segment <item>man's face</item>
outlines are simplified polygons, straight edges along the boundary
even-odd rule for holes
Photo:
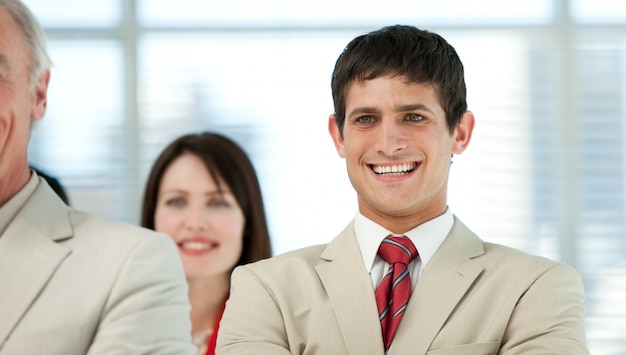
[[[37,120],[42,118],[45,112],[47,86],[49,73],[42,75],[37,82],[34,90],[31,90],[29,71],[30,61],[24,36],[10,15],[0,6],[0,177],[6,177],[7,172],[27,166],[27,159],[26,155],[30,131],[31,119]]]
[[[345,158],[349,177],[357,193],[360,213],[396,233],[403,233],[416,226],[443,213],[446,207],[446,196],[448,176],[452,154],[458,154],[464,151],[470,139],[474,121],[471,113],[467,112],[452,134],[447,126],[445,114],[433,86],[417,84],[407,84],[403,77],[381,77],[360,83],[356,81],[351,84],[346,94],[346,118],[341,136],[333,115],[329,118],[329,130],[339,155]]]

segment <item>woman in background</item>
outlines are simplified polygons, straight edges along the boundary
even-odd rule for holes
[[[172,142],[159,156],[153,166],[147,182],[143,204],[141,226],[169,235],[177,245],[188,283],[191,308],[192,336],[194,343],[199,349],[198,354],[214,354],[216,337],[222,313],[229,294],[231,272],[236,266],[271,257],[271,245],[260,187],[254,168],[245,152],[233,141],[221,135],[213,133],[187,134]]]

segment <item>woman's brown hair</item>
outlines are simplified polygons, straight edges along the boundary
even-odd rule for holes
[[[156,160],[149,175],[144,194],[141,218],[141,226],[154,230],[155,226],[154,219],[161,181],[165,171],[175,160],[184,154],[193,154],[201,159],[217,186],[221,190],[220,182],[226,183],[235,197],[245,216],[245,222],[242,254],[237,265],[244,264],[271,257],[271,245],[261,190],[255,170],[249,158],[242,148],[229,138],[219,134],[208,132],[196,134],[188,134],[178,138],[168,145]]]

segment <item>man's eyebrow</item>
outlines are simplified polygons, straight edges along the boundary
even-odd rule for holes
[[[349,117],[356,115],[365,114],[380,114],[380,110],[377,109],[372,107],[357,107],[349,113]]]
[[[434,115],[434,112],[426,106],[422,104],[416,103],[418,104],[412,104],[402,105],[395,107],[395,112],[405,112],[419,110],[426,111]],[[348,114],[348,117],[351,117],[355,115],[366,114],[380,114],[381,112],[377,108],[371,107],[357,107]]]
[[[402,112],[420,110],[426,111],[430,113],[434,114],[434,112],[423,104],[410,104],[408,105],[402,105],[395,108],[396,113],[397,112]]]

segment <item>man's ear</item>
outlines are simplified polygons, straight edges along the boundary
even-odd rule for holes
[[[455,128],[455,130],[453,134],[452,151],[453,154],[460,154],[466,149],[470,142],[474,128],[475,120],[473,113],[470,111],[465,111],[459,123]]]
[[[333,141],[337,151],[340,157],[345,158],[344,141],[342,135],[338,126],[335,113],[329,116],[328,126],[328,130],[331,137]]]
[[[31,118],[34,120],[41,120],[44,116],[46,111],[47,105],[47,93],[50,76],[50,71],[46,70],[45,72],[41,74],[37,80],[33,93],[34,97],[33,106],[31,112]]]

